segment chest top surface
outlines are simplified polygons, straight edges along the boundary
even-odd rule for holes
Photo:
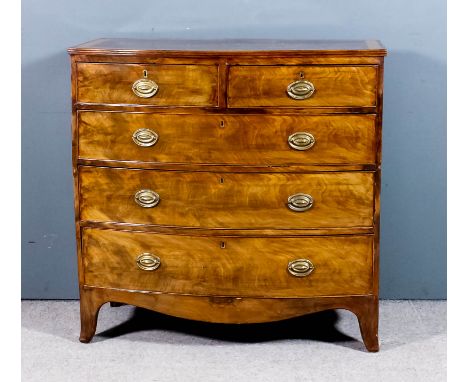
[[[386,56],[386,48],[377,40],[292,40],[270,39],[217,39],[196,40],[162,39],[111,38],[103,38],[84,43],[68,49],[69,54],[170,54],[210,54],[215,53],[219,55],[249,55],[256,54],[265,55],[278,53],[282,55],[297,55],[298,53],[318,55]]]

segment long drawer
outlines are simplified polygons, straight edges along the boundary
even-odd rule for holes
[[[250,66],[232,66],[229,71],[228,94],[228,107],[235,107],[371,107],[376,105],[377,95],[378,66],[334,66],[330,65],[292,66]]]
[[[85,103],[124,104],[162,106],[216,106],[218,102],[218,65],[165,65],[143,64],[87,63],[77,63],[77,101]]]
[[[109,230],[83,229],[83,263],[85,271],[85,284],[102,287],[184,294],[208,295],[288,297],[306,297],[328,295],[348,295],[369,294],[372,289],[372,236],[279,238],[220,238],[166,235],[150,233],[133,233]]]
[[[370,172],[343,172],[300,174],[286,173],[273,174],[263,173],[216,173],[104,168],[81,166],[79,170],[80,198],[80,219],[88,221],[120,222],[169,226],[242,229],[265,228],[300,229],[338,227],[371,227],[373,223],[373,202],[374,174]]]
[[[78,113],[78,123],[80,143],[78,157],[85,159],[171,163],[182,163],[244,165],[339,164],[375,164],[376,141],[375,136],[375,115],[300,116],[228,115],[183,115],[148,113],[102,112],[82,111]]]

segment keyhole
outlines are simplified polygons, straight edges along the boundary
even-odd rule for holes
[[[143,70],[143,74],[144,78],[147,78],[147,70]]]
[[[221,177],[219,180],[219,183],[222,184],[224,183],[224,178]]]
[[[299,73],[299,77],[302,79],[304,79],[305,76],[303,71],[302,71],[300,72]]]
[[[222,120],[221,119],[219,126],[220,124],[220,128],[224,128],[225,126],[225,122]]]
[[[221,249],[225,249],[226,247],[226,243],[223,241],[220,242],[220,247]]]

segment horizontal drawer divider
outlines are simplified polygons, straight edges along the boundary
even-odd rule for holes
[[[294,165],[248,165],[196,163],[168,163],[129,161],[103,160],[79,158],[76,163],[79,165],[94,167],[109,167],[119,169],[149,169],[169,171],[212,172],[219,172],[242,173],[246,172],[265,173],[275,172],[278,173],[309,173],[332,172],[373,172],[378,170],[379,166],[372,164],[346,164]]]
[[[285,297],[281,296],[274,296],[276,297],[260,295],[259,296],[251,295],[246,296],[240,295],[223,295],[201,294],[177,293],[172,292],[150,291],[143,290],[123,289],[117,288],[96,286],[92,285],[84,284],[83,287],[85,289],[100,289],[119,292],[134,293],[153,295],[170,295],[177,296],[198,297],[202,298],[223,299],[240,299],[244,300],[251,299],[281,299],[285,300],[290,299],[327,299],[342,298],[365,297],[372,297],[372,294],[347,295],[328,295],[306,296],[308,297],[300,296],[289,296]]]
[[[183,106],[154,106],[134,104],[122,104],[92,103],[76,102],[73,107],[78,110],[120,111],[133,111],[142,112],[146,111],[157,112],[166,112],[185,114],[225,113],[240,114],[280,114],[289,115],[308,114],[312,115],[341,114],[378,114],[378,107],[374,106],[354,107],[330,107],[302,108],[278,107],[279,106],[265,108],[261,107],[227,107],[229,108],[215,107]]]
[[[373,227],[331,228],[320,228],[306,229],[284,228],[267,229],[257,228],[238,229],[222,228],[207,228],[193,227],[167,226],[147,224],[140,224],[117,222],[81,221],[79,223],[82,228],[116,229],[121,231],[142,232],[150,232],[166,234],[181,235],[212,236],[234,237],[243,236],[255,237],[260,236],[296,237],[297,236],[331,236],[366,235],[373,235],[374,231]]]

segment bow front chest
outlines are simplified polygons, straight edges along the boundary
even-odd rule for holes
[[[348,309],[356,314],[367,350],[378,351],[379,194],[380,190],[381,136],[384,47],[377,41],[320,41],[230,40],[207,41],[100,39],[71,48],[73,161],[81,317],[81,342],[89,342],[95,333],[99,308],[106,302],[130,304],[189,319],[222,323],[253,323],[279,320],[328,309]]]

